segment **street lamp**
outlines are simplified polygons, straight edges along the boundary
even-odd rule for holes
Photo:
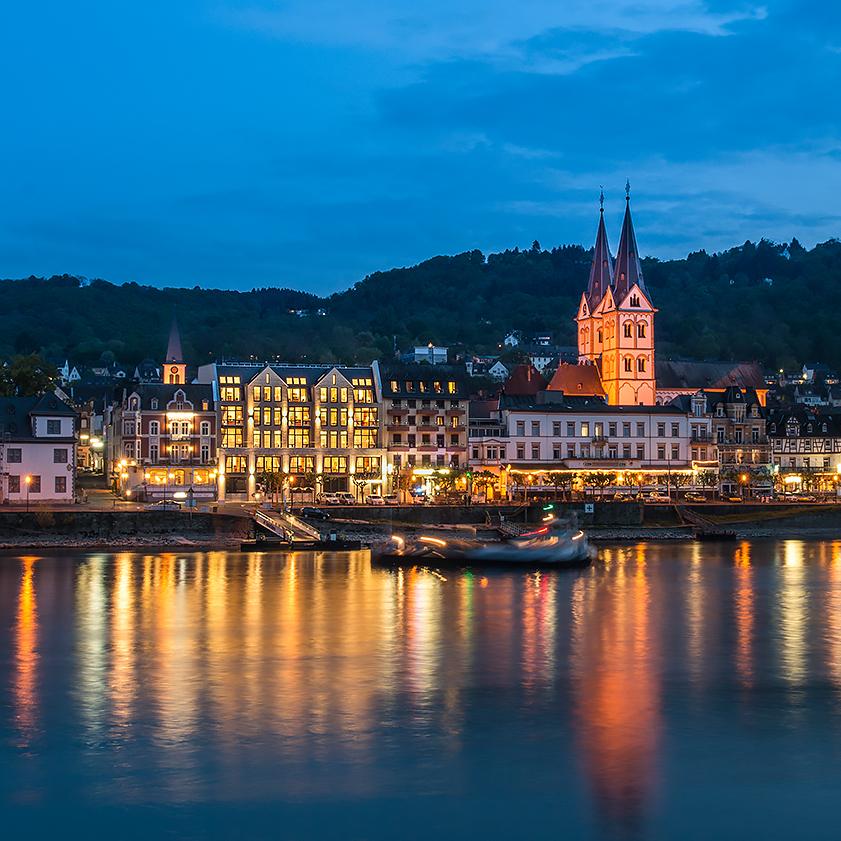
[[[32,478],[29,474],[25,476],[26,496],[26,511],[29,512],[29,497]]]

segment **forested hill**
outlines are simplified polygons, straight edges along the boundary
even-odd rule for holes
[[[219,357],[277,357],[292,361],[363,361],[391,355],[395,339],[400,347],[431,341],[477,352],[493,352],[507,330],[551,332],[558,344],[574,344],[573,316],[588,276],[590,252],[576,245],[547,250],[535,247],[485,256],[478,251],[430,259],[414,267],[374,273],[347,290],[325,299],[288,289],[264,289],[248,292],[144,287],[133,283],[117,286],[101,280],[85,281],[69,276],[0,282],[0,355],[39,351],[54,359],[70,358],[76,363],[94,363],[104,355],[129,364],[146,357],[161,358],[172,313],[177,311],[187,357],[196,363]],[[807,251],[798,244],[748,243],[720,254],[694,253],[678,261],[644,260],[645,279],[658,309],[657,344],[659,355],[755,360],[776,368],[819,359],[841,369],[841,345],[838,341],[838,294],[841,289],[841,242],[831,240]],[[313,311],[307,318],[290,313],[293,309]],[[326,317],[315,314],[319,307],[327,308]]]

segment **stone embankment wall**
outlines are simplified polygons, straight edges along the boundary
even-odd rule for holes
[[[230,539],[249,536],[253,530],[249,519],[221,514],[170,512],[140,511],[136,512],[114,511],[36,511],[16,512],[0,512],[0,542],[18,542],[24,538],[65,537],[69,539],[89,539],[96,540],[135,537],[175,535],[190,538],[211,538]]]

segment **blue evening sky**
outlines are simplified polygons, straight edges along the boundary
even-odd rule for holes
[[[799,239],[807,245],[841,234],[841,15],[839,4],[822,0],[751,2],[672,0],[150,0],[132,3],[113,0],[10,0],[0,19],[0,278],[68,272],[120,282],[241,288],[279,284],[325,293],[351,284],[368,272],[466,250],[593,242],[599,184],[605,184],[611,245],[616,248],[625,177],[630,178],[641,252],[662,257],[726,248],[750,238]]]

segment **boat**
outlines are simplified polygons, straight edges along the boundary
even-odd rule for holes
[[[502,540],[490,541],[422,535],[410,540],[394,534],[388,547],[373,557],[374,561],[381,564],[395,566],[413,565],[466,567],[497,566],[516,568],[582,568],[591,564],[596,554],[585,533],[575,526],[556,522],[544,524],[539,527]]]

